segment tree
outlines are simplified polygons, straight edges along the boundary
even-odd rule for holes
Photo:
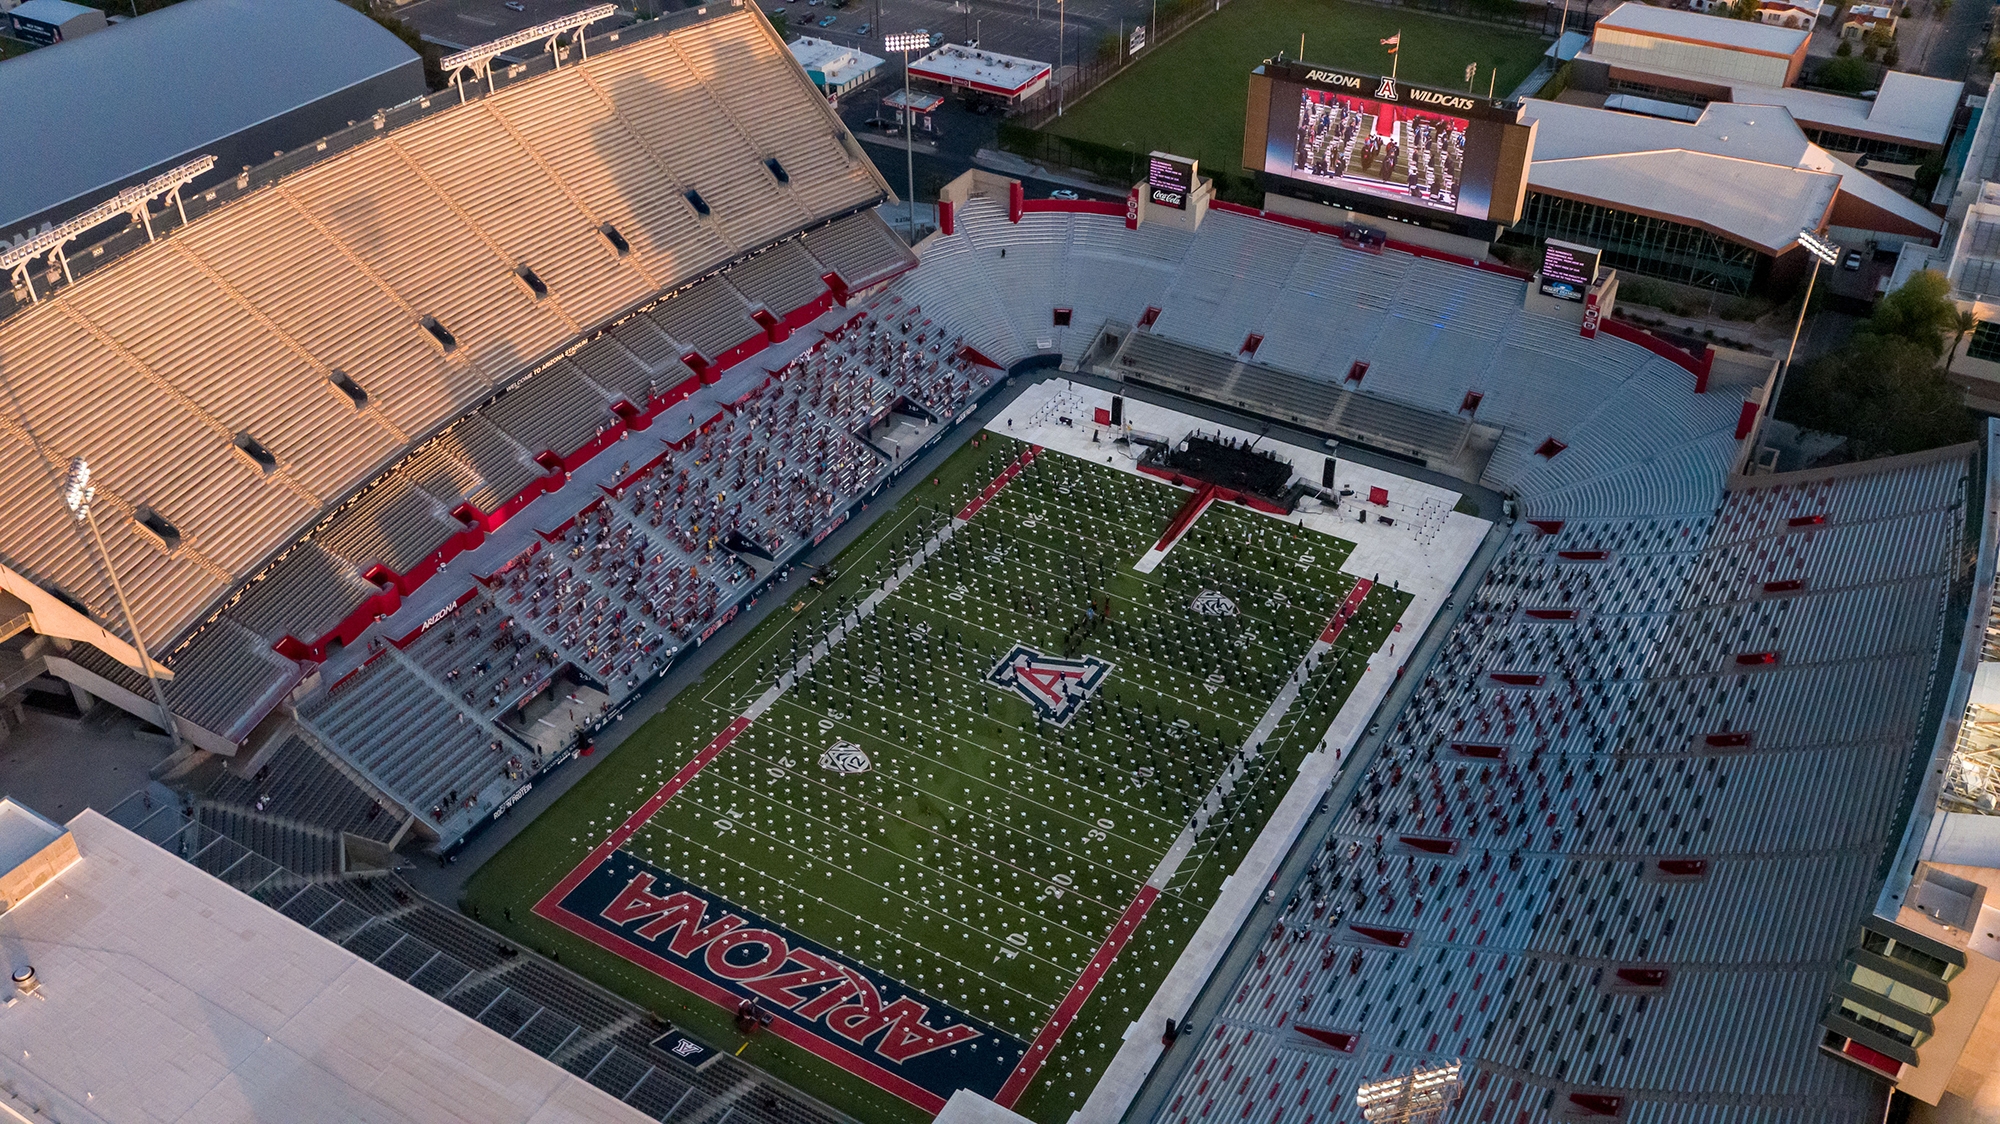
[[[1977,428],[1973,415],[1964,407],[1960,390],[1936,368],[1936,351],[1899,335],[1858,333],[1848,346],[1805,362],[1793,373],[1777,412],[1782,418],[1807,427],[1846,436],[1856,460],[1917,451],[1974,439]]]
[[[1867,89],[1871,84],[1872,70],[1863,60],[1849,56],[1835,58],[1821,65],[1816,72],[1815,81],[1818,85],[1831,90],[1854,93]]]
[[[1952,299],[1950,281],[1938,271],[1925,270],[1914,274],[1902,287],[1880,299],[1871,317],[1856,329],[1866,334],[1901,339],[1922,348],[1934,359],[1944,351],[1944,334],[1955,331],[1959,322],[1959,311]]]
[[[1952,363],[1955,359],[1957,349],[1967,334],[1974,330],[1978,322],[1973,313],[1967,310],[1959,310],[1956,315],[1953,341],[1942,368],[1948,372]]]

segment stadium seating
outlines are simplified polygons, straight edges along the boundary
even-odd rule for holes
[[[0,531],[11,566],[87,606],[100,620],[119,621],[109,588],[58,500],[65,463],[74,455],[91,459],[106,544],[129,590],[142,633],[171,652],[214,605],[404,452],[609,319],[783,240],[879,201],[887,190],[758,13],[725,8],[629,29],[576,65],[517,82],[461,106],[443,98],[414,121],[328,155],[94,271],[53,299],[21,307],[0,323],[0,360],[10,391],[0,435],[0,480],[14,497]],[[328,546],[330,555],[363,565],[430,549],[450,514],[393,482],[370,487],[382,525]],[[576,413],[514,438],[529,447],[570,441],[610,404],[560,367],[553,396],[577,400]],[[760,281],[763,300],[817,299],[820,277],[841,268],[793,250]],[[761,329],[747,319],[699,325],[710,337],[679,344],[733,347]],[[851,239],[862,256],[882,254],[880,223],[870,215]],[[705,300],[732,293],[726,284],[697,287]],[[773,167],[799,171],[782,186]]]
[[[1634,1118],[1699,1101],[1721,1120],[1860,1120],[1880,1117],[1880,1093],[1861,1072],[1819,1054],[1814,1027],[1832,966],[1873,894],[1944,635],[1973,456],[1958,448],[1872,465],[1737,481],[1711,513],[1645,518],[1573,518],[1517,527],[1312,863],[1213,1025],[1204,1028],[1159,1120],[1352,1121],[1358,1082],[1456,1058],[1473,1064],[1456,1120]]]
[[[1037,210],[1010,224],[1003,201],[976,196],[955,211],[955,233],[926,242],[922,268],[897,283],[901,296],[949,320],[971,346],[1004,365],[1050,351],[1078,363],[1107,321],[1129,328],[1157,309],[1150,333],[1232,364],[1251,335],[1262,337],[1251,364],[1212,391],[1250,404],[1246,385],[1265,376],[1300,377],[1341,389],[1355,360],[1368,362],[1363,395],[1445,418],[1459,417],[1468,391],[1482,395],[1474,421],[1503,430],[1480,483],[1521,497],[1524,509],[1598,515],[1692,513],[1712,510],[1732,453],[1740,397],[1695,392],[1693,376],[1669,359],[1605,334],[1581,340],[1574,326],[1524,311],[1522,280],[1391,250],[1377,254],[1344,247],[1336,238],[1238,213],[1212,209],[1195,235],[1150,225],[1129,232],[1117,216]],[[1260,413],[1321,417],[1326,396],[1292,391]],[[1536,455],[1551,436],[1566,446],[1556,458]],[[1052,327],[1051,311],[1070,308],[1070,327]]]
[[[991,372],[961,358],[962,344],[896,298],[883,295],[723,409],[716,420],[685,436],[645,434],[611,454],[625,458],[613,486],[580,498],[573,515],[471,577],[434,577],[424,596],[447,608],[411,637],[384,637],[379,630],[328,661],[321,673],[331,686],[307,693],[298,706],[301,723],[442,844],[455,839],[568,748],[537,737],[521,708],[538,697],[562,696],[584,682],[609,701],[561,708],[565,736],[634,695],[779,561],[802,548],[882,482],[899,457],[917,452],[858,438],[901,402],[940,424],[992,385]],[[401,574],[462,525],[446,513],[489,487],[495,464],[476,469],[441,442],[427,446],[333,517],[251,591],[180,658],[212,658],[216,650],[265,659],[287,620],[322,622],[335,607],[362,603],[338,577],[381,564]],[[576,449],[615,419],[600,381],[582,373],[642,369],[637,350],[671,355],[626,332],[613,332],[447,431],[447,438],[478,424],[520,452],[515,461],[534,470],[526,451]],[[785,269],[752,274],[752,285],[797,285],[811,260],[796,246]],[[262,611],[262,589],[281,583],[309,612],[293,617]],[[745,306],[736,282],[718,279],[696,287],[730,284],[724,308]]]

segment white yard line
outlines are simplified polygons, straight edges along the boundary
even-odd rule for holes
[[[1189,824],[1185,827],[1147,880],[1148,884],[1164,892],[1181,863],[1192,850],[1201,831],[1205,830],[1227,796],[1233,791],[1240,776],[1249,773],[1252,764],[1262,756],[1261,747],[1295,701],[1320,657],[1331,651],[1334,645],[1316,639],[1273,702],[1245,740],[1240,754],[1205,796]]]

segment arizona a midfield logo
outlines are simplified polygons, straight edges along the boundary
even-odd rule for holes
[[[1091,656],[1072,659],[1048,656],[1022,644],[1004,655],[987,677],[989,683],[1014,693],[1032,705],[1042,719],[1059,725],[1066,724],[1100,686],[1113,666],[1107,661]]]

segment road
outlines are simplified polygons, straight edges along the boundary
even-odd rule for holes
[[[784,7],[789,37],[808,34],[882,55],[882,30],[930,29],[957,43],[976,39],[987,49],[1053,63],[1057,58],[1059,29],[1066,32],[1064,60],[1089,49],[1104,31],[1115,32],[1150,13],[1152,0],[891,0],[849,0],[837,11],[825,0],[753,0],[768,9]],[[456,47],[476,45],[586,7],[593,0],[516,0],[524,10],[515,12],[499,0],[413,0],[392,11],[430,40]],[[930,145],[916,154],[917,199],[935,199],[939,188],[973,165],[974,153],[993,146],[1000,112],[978,113],[952,98],[936,116],[939,132],[918,137]],[[902,133],[869,122],[881,116],[880,98],[901,86],[901,56],[889,56],[881,77],[842,100],[838,110],[853,132],[900,140]],[[870,143],[866,148],[899,196],[907,193],[903,153]],[[633,0],[637,10],[648,13],[694,6],[681,0]],[[1043,197],[1065,184],[1029,179],[1023,182],[1031,197]],[[835,24],[819,28],[818,21],[832,15]],[[600,33],[616,25],[608,21],[593,28]]]
[[[757,0],[764,8],[785,7],[791,34],[810,34],[881,54],[881,35],[886,31],[932,30],[957,43],[978,39],[986,49],[1061,65],[1073,63],[1079,52],[1089,52],[1100,36],[1149,18],[1153,0],[853,0],[840,10],[806,0]],[[413,0],[388,9],[428,38],[457,47],[476,45],[586,7],[596,0],[516,0],[522,11],[511,10],[502,0]],[[648,16],[699,6],[679,0],[631,0],[622,6]],[[836,22],[824,30],[815,24],[829,14]]]
[[[1985,0],[1956,0],[1941,21],[1929,21],[1929,37],[1917,59],[1919,72],[1930,76],[1957,80],[1989,78],[1992,70],[1973,65],[1983,56],[1988,36],[1987,27],[1994,15],[1994,7]],[[1924,0],[1922,9],[1927,15],[1935,6],[1928,0]]]

